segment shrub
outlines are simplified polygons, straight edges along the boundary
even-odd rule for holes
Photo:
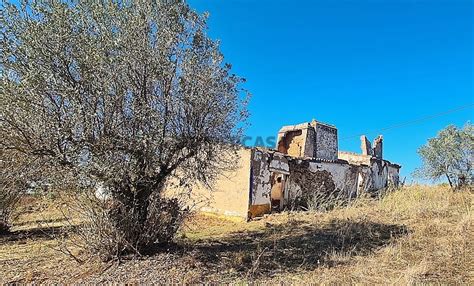
[[[85,250],[90,254],[99,256],[103,261],[117,259],[124,254],[143,254],[153,251],[154,246],[169,242],[173,239],[184,219],[189,213],[189,209],[185,208],[182,202],[175,198],[161,198],[155,195],[150,198],[147,215],[143,222],[134,208],[129,208],[118,200],[110,198],[104,199],[99,198],[90,192],[74,195],[74,202],[68,203],[69,214],[78,219],[78,225],[75,229],[76,235],[74,241],[75,245]]]

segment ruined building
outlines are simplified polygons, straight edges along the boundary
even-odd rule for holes
[[[208,199],[199,207],[203,211],[248,219],[268,213],[281,210],[298,200],[308,192],[338,193],[350,198],[356,197],[362,193],[375,193],[379,190],[390,185],[398,186],[399,180],[399,172],[400,166],[383,159],[383,136],[377,136],[372,145],[366,136],[361,136],[361,154],[339,151],[338,146],[338,132],[336,127],[313,120],[312,122],[289,126],[285,126],[280,129],[275,149],[255,148],[241,148],[240,153],[240,160],[237,169],[222,176],[218,181],[213,192],[209,192],[205,187],[197,188],[196,192]]]

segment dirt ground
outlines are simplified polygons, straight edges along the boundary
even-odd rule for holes
[[[93,258],[83,256],[80,249],[70,246],[71,252],[84,260],[78,263],[71,256],[58,251],[64,243],[71,242],[67,235],[68,226],[61,210],[61,203],[53,199],[28,199],[22,203],[20,216],[15,220],[13,233],[0,237],[0,283],[23,283],[27,282],[44,283],[171,283],[281,283],[285,284],[328,283],[400,284],[427,283],[474,284],[474,269],[473,192],[454,192],[442,187],[411,186],[390,194],[380,200],[370,199],[359,200],[353,205],[326,213],[284,213],[272,215],[248,223],[228,220],[208,215],[198,215],[188,221],[179,234],[175,243],[157,250],[155,254],[139,257],[126,257],[122,260],[105,263]]]

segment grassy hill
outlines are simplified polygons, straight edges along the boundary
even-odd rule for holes
[[[28,199],[23,202],[21,214],[16,221],[13,234],[0,238],[0,282],[115,282],[143,283],[148,282],[167,282],[184,283],[212,282],[245,283],[249,282],[301,284],[310,283],[359,283],[382,284],[447,283],[474,284],[474,265],[473,192],[453,192],[444,187],[410,186],[389,194],[380,200],[370,199],[360,199],[351,206],[326,213],[285,213],[273,215],[249,223],[233,221],[206,215],[198,215],[188,221],[181,231],[176,243],[146,256],[105,263],[87,257],[72,245],[73,240],[65,235],[64,229],[69,227],[60,210],[61,202],[57,199]],[[74,255],[82,259],[82,264],[59,251],[65,243]]]

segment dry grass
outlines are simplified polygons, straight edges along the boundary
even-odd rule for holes
[[[406,284],[425,283],[474,284],[474,237],[472,208],[473,204],[473,194],[468,192],[454,193],[446,188],[415,186],[390,194],[379,202],[365,202],[356,207],[335,211],[327,216],[345,218],[352,221],[356,221],[362,218],[369,221],[387,225],[393,224],[406,226],[408,233],[373,251],[368,255],[362,255],[346,253],[342,251],[336,251],[329,254],[329,258],[343,263],[335,267],[320,267],[314,270],[296,275],[285,275],[272,278],[272,280],[297,282],[310,281],[318,283],[359,283],[382,284]]]
[[[223,220],[215,217],[200,215],[189,221],[179,237],[176,244],[153,255],[106,264],[93,260],[78,264],[72,259],[52,249],[62,241],[49,234],[61,233],[64,223],[56,201],[31,201],[22,205],[29,211],[20,216],[14,229],[15,234],[0,239],[0,282],[123,282],[138,283],[171,281],[188,283],[217,281],[235,283],[243,282],[299,284],[308,283],[345,283],[395,284],[439,283],[474,284],[473,205],[473,193],[468,191],[455,193],[443,187],[412,186],[390,194],[381,200],[361,200],[351,207],[332,211],[328,213],[286,213],[269,216],[261,220],[248,223]],[[73,247],[72,251],[80,257],[81,252]]]

